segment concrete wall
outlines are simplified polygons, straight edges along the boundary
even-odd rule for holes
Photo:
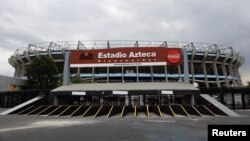
[[[0,75],[0,91],[17,91],[23,89],[21,88],[26,86],[26,80],[21,79],[17,78],[15,78],[8,76]]]

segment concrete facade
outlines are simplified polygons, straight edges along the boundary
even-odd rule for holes
[[[147,82],[155,82],[154,79],[159,78],[159,81],[164,82],[181,82],[196,83],[201,87],[241,87],[242,84],[239,72],[240,66],[244,64],[245,59],[231,47],[215,44],[185,42],[150,41],[102,41],[98,41],[58,42],[51,42],[34,44],[30,45],[25,49],[16,51],[9,59],[9,63],[15,68],[15,77],[20,78],[25,77],[25,66],[29,63],[32,58],[42,56],[49,56],[54,60],[59,69],[60,74],[69,74],[64,72],[66,70],[70,70],[70,76],[79,75],[82,79],[87,80],[87,83],[112,83],[110,80],[111,76],[119,77],[119,81],[124,82],[124,78],[133,77],[136,82],[140,82],[140,78],[145,77]],[[176,48],[182,48],[185,62],[181,64],[173,67],[169,65],[159,66],[162,71],[154,73],[154,69],[153,66],[147,66],[149,71],[146,73],[140,73],[140,66],[136,66],[134,70],[133,75],[127,74],[124,65],[117,69],[121,70],[120,74],[112,74],[112,67],[106,67],[104,73],[96,73],[100,67],[89,66],[89,68],[73,68],[65,69],[65,59],[66,55],[65,52],[69,52],[73,50],[101,49],[106,48],[106,49],[113,48],[123,48],[125,47],[148,47],[152,48],[157,47]],[[89,73],[87,73],[81,69],[89,69]]]

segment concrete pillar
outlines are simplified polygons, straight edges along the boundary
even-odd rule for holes
[[[139,82],[139,70],[137,65],[136,68],[136,78],[137,80],[135,81]]]
[[[202,66],[203,72],[205,76],[205,80],[204,80],[206,87],[209,87],[207,75],[206,64],[205,66],[206,62],[205,64],[207,58],[208,52],[206,49],[204,52],[204,57],[202,62]]]
[[[220,53],[218,48],[217,51],[216,56],[213,62],[213,69],[214,73],[216,76],[216,81],[217,87],[221,87],[219,78],[218,71],[216,63],[219,57],[220,57]]]
[[[216,81],[217,87],[221,87],[218,73],[217,68],[216,62],[213,62],[213,69],[214,73],[216,76]]]
[[[58,97],[56,95],[54,98],[54,105],[58,105],[59,104]]]
[[[167,69],[167,65],[164,66],[165,74],[165,79],[167,83],[168,81],[168,76]]]
[[[181,76],[181,68],[179,64],[177,67],[178,71],[179,79],[178,77],[179,80],[177,81],[181,82],[182,81]]]
[[[81,76],[80,75],[80,67],[78,67],[77,70],[77,75]]]
[[[125,96],[125,105],[128,106],[129,106],[129,96]]]
[[[151,79],[151,83],[152,82],[154,81],[153,76],[153,66],[150,66]]]
[[[241,64],[241,60],[242,61],[240,57],[238,55],[237,60],[237,61],[233,66],[233,70],[234,74],[237,79],[236,80],[237,86],[242,87],[243,86],[241,80],[239,72],[239,68]]]
[[[69,64],[70,58],[70,53],[71,52],[67,51],[66,50],[65,55],[64,67],[63,74],[63,85],[66,86],[64,85],[69,85],[70,83],[70,62]]]
[[[237,84],[235,80],[235,76],[233,70],[233,65],[235,64],[233,64],[236,59],[236,56],[233,52],[232,55],[232,59],[229,63],[228,68],[229,73],[232,78],[231,80],[232,80],[234,88],[235,87],[237,87]]]
[[[95,67],[93,67],[92,70],[92,83],[94,83],[94,77],[95,71]]]
[[[238,87],[242,87],[243,86],[242,83],[241,78],[239,72],[239,70],[240,64],[236,64],[238,65],[234,66],[234,74],[235,74],[237,78],[237,82],[236,80]]]
[[[140,106],[143,106],[144,104],[143,99],[143,95],[140,95]]]
[[[191,105],[195,105],[195,102],[194,95],[191,95]]]
[[[51,49],[48,49],[48,54],[51,59],[53,59],[52,53]]]
[[[184,77],[184,81],[185,83],[189,83],[189,73],[188,62],[188,58],[187,49],[185,48],[181,49],[183,50],[183,63]]]
[[[222,63],[222,70],[223,74],[225,77],[225,79],[226,87],[230,87],[229,81],[228,78],[228,74],[226,68],[226,62],[230,56],[231,55],[227,53],[225,56],[225,58]]]
[[[24,54],[26,58],[30,63],[31,60],[29,54],[29,52],[25,52]]]
[[[109,83],[109,67],[107,67],[107,83]]]
[[[24,63],[21,67],[21,70],[20,77],[24,77],[26,70],[25,72],[26,68],[25,64]]]
[[[122,74],[121,72],[122,76],[122,83],[124,83],[124,67],[122,65]]]

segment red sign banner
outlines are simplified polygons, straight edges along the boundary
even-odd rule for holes
[[[159,65],[174,64],[172,65],[180,64],[182,60],[182,52],[180,48],[176,48],[154,47],[145,47],[133,48],[129,47],[131,48],[118,48],[104,49],[82,50],[75,50],[71,51],[71,55],[70,66],[73,67],[80,67],[101,66],[123,66],[128,65],[126,66],[145,65]]]

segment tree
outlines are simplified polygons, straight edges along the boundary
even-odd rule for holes
[[[75,75],[75,76],[71,78],[71,83],[75,84],[80,83],[82,83],[83,82],[80,76],[79,75]]]
[[[26,73],[27,71],[28,87],[30,89],[51,89],[55,88],[58,84],[59,79],[58,70],[55,64],[51,58],[47,57],[39,57],[41,58],[36,58],[32,59],[31,63],[27,66]]]

